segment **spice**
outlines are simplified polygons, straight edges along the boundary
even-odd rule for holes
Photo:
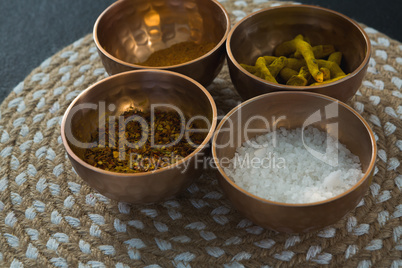
[[[175,65],[187,62],[202,56],[214,48],[216,44],[211,42],[207,43],[203,43],[199,44],[191,41],[187,41],[185,42],[177,43],[168,48],[156,51],[150,55],[146,61],[135,64],[146,66],[156,67],[169,66]]]
[[[335,50],[334,45],[323,45],[311,46],[307,38],[299,34],[293,39],[280,44],[276,47],[274,52],[275,56],[262,56],[257,58],[254,66],[244,64],[240,64],[245,70],[252,74],[269,82],[278,83],[294,86],[303,86],[310,85],[314,86],[329,83],[341,79],[347,75],[343,71],[339,66],[342,58],[342,53]]]
[[[302,67],[301,67],[298,74],[291,77],[289,79],[286,84],[288,85],[299,86],[303,86],[307,85],[308,81],[310,77],[311,76],[307,67],[308,66],[304,66]]]
[[[177,112],[156,110],[152,118],[150,112],[144,112],[130,108],[130,109],[122,113],[118,121],[107,124],[103,130],[98,128],[92,137],[91,142],[100,141],[98,146],[86,149],[84,156],[84,161],[94,166],[105,170],[124,173],[130,173],[145,172],[154,170],[169,166],[184,158],[195,150],[198,145],[201,144],[205,137],[205,133],[190,131],[196,129],[194,124],[190,124],[186,130],[185,121]],[[188,139],[185,138],[184,131],[189,131]]]
[[[315,56],[309,43],[305,41],[303,35],[297,35],[294,39],[285,42],[277,46],[275,50],[275,56],[282,56],[287,54],[294,53],[297,51],[301,53],[306,62],[308,68],[313,78],[318,82],[323,82],[323,75],[319,68],[317,63],[315,60]]]

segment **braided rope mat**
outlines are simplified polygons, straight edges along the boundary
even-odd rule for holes
[[[77,94],[90,85],[106,76],[90,35],[79,40],[45,61],[17,86],[2,104],[0,112],[0,267],[29,267],[37,265],[55,267],[279,267],[301,267],[325,265],[329,267],[401,267],[402,233],[401,219],[402,155],[402,91],[402,44],[370,28],[363,26],[369,35],[373,46],[372,57],[367,75],[358,93],[349,104],[366,118],[376,134],[379,151],[374,180],[370,190],[356,209],[334,225],[316,232],[298,235],[286,234],[265,230],[239,215],[223,195],[213,175],[207,173],[180,196],[164,203],[135,206],[110,200],[93,190],[75,174],[66,156],[60,137],[60,122],[65,109]],[[240,100],[230,81],[226,66],[209,89],[216,101],[220,114],[224,114]],[[223,2],[234,22],[253,10],[277,3],[262,1]]]

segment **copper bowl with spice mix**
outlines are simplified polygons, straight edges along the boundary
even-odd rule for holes
[[[377,148],[374,134],[365,119],[346,104],[321,94],[306,92],[274,92],[257,96],[244,102],[233,109],[222,119],[217,128],[212,141],[212,154],[217,168],[218,180],[225,194],[237,210],[256,224],[266,228],[282,232],[297,233],[313,231],[335,223],[356,207],[367,192],[372,180],[375,167]],[[300,136],[297,129],[303,129]],[[237,166],[233,166],[234,161],[238,161]],[[330,137],[337,138],[332,141]]]
[[[371,52],[370,40],[365,32],[355,21],[340,13],[322,7],[307,5],[284,5],[276,7],[266,8],[250,14],[237,23],[231,30],[228,36],[226,45],[228,64],[231,79],[240,96],[245,100],[261,94],[277,91],[308,91],[323,94],[337,99],[346,102],[352,98],[360,86],[367,70]],[[317,83],[310,85],[296,86],[278,82],[283,73],[282,69],[277,76],[278,84],[251,73],[240,65],[255,65],[259,57],[265,57],[268,62],[272,56],[279,56],[278,46],[294,39],[299,35],[303,36],[312,48],[322,45],[327,46],[332,46],[336,52],[341,53],[340,67],[346,76],[340,76],[331,69],[329,82]],[[335,65],[328,57],[317,60],[318,67],[324,67],[330,64]],[[286,66],[300,74],[300,70],[294,67],[289,54]],[[266,62],[267,65],[272,63]]]
[[[62,140],[71,163],[78,175],[92,187],[111,199],[133,203],[143,203],[156,202],[175,196],[190,185],[194,179],[201,175],[205,151],[211,138],[217,122],[217,110],[213,98],[203,86],[194,80],[178,73],[162,70],[136,70],[113,75],[87,88],[70,104],[63,117],[61,128]]]
[[[119,0],[108,7],[98,18],[94,26],[93,34],[95,43],[106,71],[110,74],[114,74],[126,71],[146,68],[171,70],[189,76],[207,87],[219,73],[223,65],[225,57],[225,43],[230,27],[229,16],[223,6],[217,0],[180,0],[174,1],[162,0],[158,1],[138,0]]]

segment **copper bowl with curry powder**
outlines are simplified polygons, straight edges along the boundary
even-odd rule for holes
[[[215,103],[212,97],[204,87],[196,81],[181,74],[164,70],[135,70],[114,75],[92,85],[75,98],[64,114],[61,126],[61,137],[68,156],[77,174],[93,188],[108,197],[115,200],[133,203],[147,203],[161,201],[174,196],[187,188],[202,172],[202,166],[203,156],[215,129],[217,122],[217,111]],[[203,118],[199,123],[199,127],[205,134],[205,138],[190,154],[173,164],[145,172],[133,173],[120,173],[99,168],[89,164],[83,160],[87,149],[103,144],[100,139],[93,141],[93,135],[97,133],[99,129],[104,128],[112,122],[120,122],[119,116],[130,108],[141,111],[152,111],[152,107],[181,112],[187,123],[192,119]],[[147,135],[158,134],[157,130],[153,132],[149,131]],[[120,132],[116,132],[115,136],[120,135]],[[151,127],[141,129],[149,130]]]
[[[367,70],[371,52],[371,47],[369,38],[362,28],[353,20],[342,14],[325,8],[308,5],[284,5],[260,10],[247,16],[233,26],[228,36],[226,45],[228,64],[231,79],[240,96],[245,100],[261,94],[277,91],[310,91],[333,97],[344,102],[348,101],[354,96],[361,84]],[[240,64],[253,65],[258,57],[274,55],[274,50],[279,44],[293,39],[300,34],[308,38],[312,45],[333,45],[336,51],[342,52],[342,62],[340,66],[345,73],[350,73],[346,77],[330,83],[313,86],[293,86],[269,82],[250,73],[240,66]]]
[[[145,68],[170,70],[189,76],[205,86],[209,85],[222,69],[225,57],[225,42],[230,29],[229,17],[224,7],[217,0],[160,0],[156,1],[140,0],[119,0],[108,7],[96,20],[93,31],[93,37],[104,67],[109,74],[114,74],[130,70],[136,70]],[[148,65],[143,65],[153,53],[161,54]],[[172,56],[173,60],[165,60],[163,56]],[[162,54],[160,50],[167,50]],[[158,66],[152,65],[158,62]]]
[[[237,210],[256,224],[266,228],[282,232],[300,233],[313,231],[335,223],[356,207],[367,192],[374,172],[377,150],[374,133],[364,118],[346,104],[321,94],[306,92],[275,92],[257,96],[242,103],[229,112],[221,121],[217,128],[212,141],[212,154],[217,168],[218,180],[225,194]],[[282,127],[287,129],[304,128],[306,124],[328,133],[336,134],[340,143],[344,145],[355,155],[359,157],[363,176],[357,183],[344,192],[326,200],[310,203],[291,203],[277,202],[259,197],[241,188],[228,176],[224,170],[229,164],[227,160],[235,156],[236,149],[246,141],[262,134],[273,132]],[[252,160],[244,164],[253,164]],[[287,168],[286,165],[278,168]]]

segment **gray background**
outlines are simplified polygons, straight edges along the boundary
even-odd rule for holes
[[[51,56],[66,46],[91,32],[94,23],[99,14],[114,1],[108,0],[0,0],[0,102],[8,95],[10,91],[44,60]],[[357,21],[376,29],[394,39],[402,41],[402,0],[384,0],[380,1],[366,0],[297,0],[304,4],[312,4],[329,8],[342,13]]]

